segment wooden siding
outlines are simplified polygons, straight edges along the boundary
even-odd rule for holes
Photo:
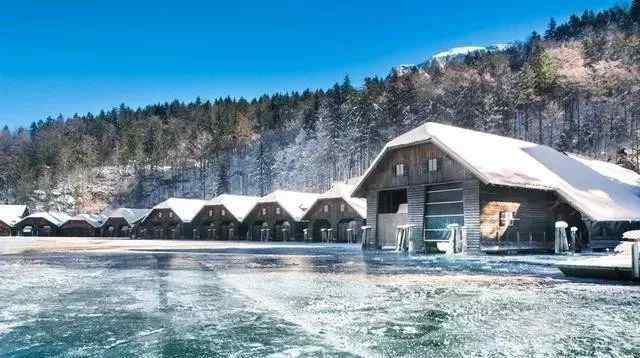
[[[379,248],[377,237],[377,221],[378,199],[378,191],[370,190],[367,196],[367,225],[371,227],[370,236],[370,242],[376,242]]]
[[[307,226],[306,223],[300,222],[296,222],[278,203],[273,202],[269,203],[258,203],[248,215],[244,222],[247,226],[249,239],[256,241],[260,241],[259,234],[259,226],[266,223],[271,231],[271,240],[280,240],[278,229],[280,224],[284,222],[289,222],[291,229],[289,240],[303,240],[303,229]],[[262,208],[266,209],[266,215],[262,215]],[[280,210],[280,214],[276,213],[278,207]]]
[[[100,233],[102,237],[125,237],[130,236],[132,229],[124,218],[118,217],[113,217],[107,219],[101,228]],[[129,226],[129,231],[125,233],[122,229],[126,226]],[[110,227],[114,227],[112,231],[109,230]]]
[[[16,231],[18,236],[23,235],[23,229],[27,226],[31,226],[34,230],[30,236],[57,236],[59,231],[58,227],[47,220],[41,218],[37,218],[32,217],[24,220],[17,224],[16,225]],[[50,231],[46,232],[43,228],[47,226],[50,227]]]
[[[480,185],[479,180],[474,179],[464,181],[463,186],[463,197],[464,225],[465,239],[463,243],[463,253],[468,254],[481,254],[480,245],[480,200],[479,189]]]
[[[236,240],[246,238],[246,226],[239,222],[229,211],[224,205],[219,204],[215,205],[207,205],[196,215],[193,221],[194,234],[194,238],[203,240],[205,239]],[[214,228],[215,232],[210,231]]]
[[[0,221],[0,236],[11,236],[13,232],[13,228],[2,221]]]
[[[347,221],[360,221],[362,224],[364,220],[343,198],[332,198],[328,199],[318,199],[306,214],[304,218],[310,222],[309,228],[314,241],[321,241],[319,228],[327,223],[329,227],[333,229],[335,233],[337,241],[342,242],[346,241],[344,230],[341,230],[340,223]],[[344,211],[340,211],[341,205],[344,205]],[[326,204],[328,207],[328,211],[323,210]],[[359,234],[359,229],[355,234]]]
[[[67,237],[93,237],[97,236],[99,230],[94,227],[88,223],[84,221],[78,220],[73,220],[66,223],[60,227],[60,235]]]
[[[495,251],[508,250],[549,250],[553,248],[554,226],[555,221],[559,219],[558,214],[554,209],[557,203],[554,192],[494,186],[481,185],[480,192],[481,244],[483,250]],[[513,220],[504,220],[504,215],[501,223],[500,217],[501,213],[511,213]]]
[[[458,181],[462,181],[470,176],[462,165],[451,158],[433,144],[429,143],[422,144],[393,150],[388,153],[370,175],[365,184],[368,191],[377,190],[408,187],[416,185],[422,185]],[[396,164],[405,164],[405,176],[398,177],[394,175],[394,168]],[[430,159],[438,159],[438,170],[433,172],[428,171],[427,164]]]
[[[415,225],[413,235],[418,235],[415,237],[422,241],[423,236],[424,214],[426,187],[418,185],[409,187],[407,191],[408,211],[408,218],[407,223],[410,225]]]
[[[155,209],[136,227],[137,235],[138,237],[144,239],[158,239],[162,240],[171,239],[191,239],[193,235],[190,223],[183,223],[179,217],[170,209]]]

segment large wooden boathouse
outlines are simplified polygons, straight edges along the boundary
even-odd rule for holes
[[[304,236],[303,231],[307,226],[307,222],[303,222],[303,217],[305,212],[313,203],[317,199],[318,194],[279,190],[278,190],[258,199],[255,205],[246,217],[245,221],[248,226],[247,236],[249,240],[260,241],[277,241],[302,240]]]
[[[397,227],[410,226],[415,237],[428,243],[445,239],[449,231],[448,224],[459,224],[463,229],[461,252],[473,254],[510,251],[551,250],[553,246],[554,221],[562,220],[578,228],[578,245],[583,248],[600,249],[615,246],[624,231],[638,227],[640,220],[640,175],[610,163],[586,159],[578,156],[565,154],[547,146],[436,123],[427,123],[390,141],[370,166],[354,191],[354,196],[367,199],[367,220],[375,246],[379,248],[395,245]]]
[[[26,205],[0,205],[0,236],[9,236],[16,235],[16,231],[15,227],[16,223],[20,221],[25,216],[29,215],[29,211]]]
[[[136,226],[136,237],[143,239],[176,240],[177,239],[193,239],[193,233],[192,220],[204,205],[207,201],[195,199],[175,198],[170,198],[153,207],[146,216],[142,218]]]
[[[327,192],[320,194],[316,200],[306,212],[303,217],[303,221],[309,222],[308,233],[313,241],[348,242],[355,242],[361,235],[360,231],[366,220],[366,199],[352,197],[351,195],[355,184],[338,182],[334,184]]]
[[[209,240],[237,240],[246,238],[248,227],[243,221],[256,203],[259,197],[227,194],[222,194],[205,203],[193,220],[194,236],[195,239]]]

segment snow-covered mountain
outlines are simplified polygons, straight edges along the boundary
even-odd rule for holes
[[[511,44],[494,44],[487,46],[464,46],[452,48],[448,50],[436,53],[425,61],[417,65],[411,64],[406,64],[397,66],[392,69],[393,73],[399,76],[402,76],[410,72],[425,68],[431,66],[432,64],[436,64],[441,67],[449,63],[463,61],[466,56],[475,53],[490,52],[488,53],[504,51],[513,45]]]

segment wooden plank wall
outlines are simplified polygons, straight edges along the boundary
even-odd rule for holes
[[[412,186],[407,189],[408,213],[408,217],[407,224],[412,225],[416,225],[413,234],[418,236],[415,237],[421,241],[422,241],[423,235],[424,217],[426,186],[420,185]]]
[[[463,253],[468,254],[481,254],[480,241],[480,185],[479,181],[475,179],[465,180],[463,184],[463,202],[465,236],[466,235],[463,245]]]
[[[377,225],[378,198],[378,191],[370,190],[367,197],[367,225],[371,227],[370,235],[372,240],[376,242],[379,249],[380,244],[378,243],[376,231]]]

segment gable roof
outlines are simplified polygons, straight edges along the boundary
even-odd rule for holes
[[[176,198],[170,198],[153,207],[145,216],[142,220],[146,219],[154,210],[164,209],[168,209],[175,213],[178,217],[183,223],[189,223],[202,208],[207,201],[198,199]]]
[[[222,194],[206,202],[205,206],[223,205],[231,214],[235,217],[237,221],[242,222],[252,209],[260,198],[255,196],[251,196],[227,194]]]
[[[64,222],[61,226],[63,226],[69,222],[76,221],[81,221],[85,222],[91,226],[95,228],[99,227],[104,223],[105,219],[104,217],[100,215],[88,214],[80,214],[75,216],[71,217]]]
[[[59,212],[49,211],[51,212],[40,212],[29,215],[23,218],[17,223],[20,223],[28,219],[35,218],[41,218],[45,220],[58,227],[60,226],[70,219],[71,217],[65,213]]]
[[[311,206],[318,196],[318,194],[280,190],[277,190],[257,200],[256,205],[260,203],[276,203],[282,207],[295,221],[301,221],[307,209]]]
[[[27,209],[26,205],[0,205],[0,221],[10,226],[14,226],[22,217]]]
[[[118,208],[111,211],[106,215],[107,219],[112,218],[123,218],[129,225],[133,224],[144,217],[149,213],[151,209],[144,209],[122,208]]]
[[[367,204],[366,199],[354,197],[351,196],[356,184],[361,178],[353,178],[357,180],[351,180],[347,182],[335,182],[327,192],[320,194],[311,206],[306,210],[304,217],[306,218],[311,209],[320,201],[324,199],[342,199],[350,206],[354,209],[361,218],[366,218],[366,206]]]
[[[554,191],[569,204],[590,218],[597,221],[640,221],[640,182],[629,173],[598,161],[581,160],[546,146],[506,137],[430,122],[422,125],[390,141],[372,163],[354,191],[355,195],[362,196],[367,179],[388,151],[407,146],[431,142],[457,161],[484,183],[488,184]]]

